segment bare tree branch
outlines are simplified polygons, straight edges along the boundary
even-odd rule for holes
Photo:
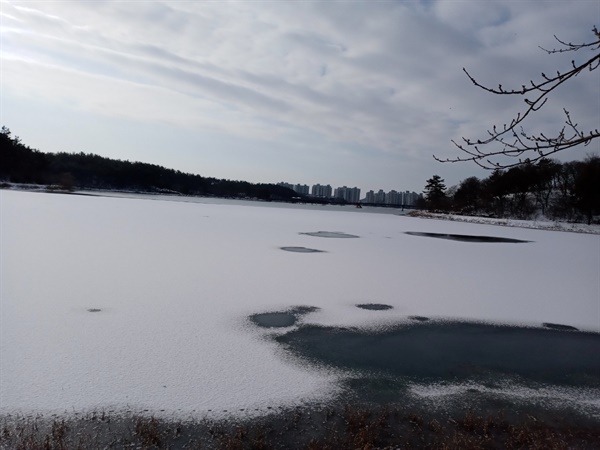
[[[471,161],[486,169],[510,168],[523,163],[521,156],[527,155],[527,162],[536,162],[550,155],[581,145],[587,146],[593,139],[600,137],[600,131],[596,129],[583,132],[573,120],[569,112],[563,108],[566,119],[563,127],[554,137],[543,134],[529,134],[524,130],[523,125],[527,118],[544,106],[553,91],[585,70],[593,71],[600,66],[600,32],[594,27],[595,40],[589,43],[575,44],[565,42],[554,36],[563,48],[549,50],[541,49],[550,54],[589,49],[596,54],[584,62],[577,65],[574,60],[571,62],[572,68],[563,72],[557,71],[556,75],[551,76],[541,73],[542,81],[538,82],[530,80],[529,85],[522,85],[520,89],[504,89],[501,84],[496,88],[490,88],[480,83],[463,67],[464,72],[474,85],[488,92],[498,95],[534,95],[523,99],[527,107],[509,122],[501,127],[493,126],[491,130],[487,130],[488,137],[482,140],[473,140],[463,137],[461,142],[452,141],[454,145],[467,155],[444,159],[433,156],[439,162],[460,162]],[[504,163],[494,162],[493,158],[503,156],[515,158],[514,162]],[[483,147],[490,144],[499,144],[499,150],[483,150]]]

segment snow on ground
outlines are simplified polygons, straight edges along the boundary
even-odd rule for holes
[[[533,220],[506,219],[500,218],[492,218],[460,215],[437,213],[433,213],[421,211],[414,211],[411,215],[415,217],[420,217],[432,219],[436,219],[483,224],[536,229],[558,231],[563,231],[583,233],[600,234],[600,225],[596,223],[592,224],[557,221],[551,220],[542,216]]]
[[[0,191],[1,281],[0,324],[0,411],[61,411],[109,408],[191,413],[195,412],[252,409],[326,398],[336,394],[336,373],[304,369],[289,359],[247,319],[252,313],[284,310],[301,304],[321,308],[302,319],[315,324],[368,327],[405,320],[411,315],[541,326],[544,321],[600,333],[600,236],[416,218],[386,214],[351,214],[341,211],[296,209],[216,203],[199,203],[6,191]],[[406,235],[407,231],[495,236],[531,241],[526,243],[473,243]],[[357,239],[321,238],[299,233],[314,231],[338,231],[361,236]],[[369,302],[393,305],[389,311],[366,311],[354,305]],[[281,246],[311,247],[325,252],[303,253],[282,251]]]

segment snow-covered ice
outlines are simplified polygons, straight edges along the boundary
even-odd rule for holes
[[[342,211],[280,208],[219,203],[205,203],[0,191],[1,280],[0,323],[0,412],[25,411],[55,412],[107,408],[193,413],[257,409],[332,397],[337,393],[336,372],[304,368],[287,356],[247,318],[254,313],[282,311],[302,305],[320,308],[303,316],[301,320],[322,325],[371,327],[408,320],[409,315],[537,326],[545,322],[568,325],[587,331],[600,332],[600,236],[425,219],[387,214],[353,214]],[[471,243],[409,235],[414,232],[495,236],[530,241],[526,243]],[[360,237],[356,239],[326,238],[304,234],[319,231],[341,232]],[[369,311],[355,307],[370,302],[394,307],[384,311]],[[314,253],[282,251],[283,246],[322,250]]]

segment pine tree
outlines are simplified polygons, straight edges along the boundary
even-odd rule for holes
[[[445,209],[446,199],[446,187],[442,178],[438,175],[434,175],[432,178],[428,179],[424,190],[424,194],[426,202],[428,209],[432,210]]]

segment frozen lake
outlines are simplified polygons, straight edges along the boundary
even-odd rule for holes
[[[413,346],[428,341],[418,334],[430,326],[430,349],[439,350],[444,342],[453,353],[467,341],[475,353],[474,338],[455,337],[485,329],[483,342],[501,352],[508,376],[491,387],[487,383],[479,390],[572,402],[596,415],[600,414],[600,383],[594,362],[600,361],[600,236],[421,219],[362,210],[358,213],[328,208],[289,208],[257,203],[252,205],[224,202],[88,196],[1,191],[0,412],[66,412],[99,409],[193,415],[268,411],[272,407],[335,399],[354,369],[361,370],[360,345],[347,356],[331,337],[330,348],[302,347],[310,338],[320,342],[327,333],[387,337],[381,346]],[[469,389],[481,381],[466,371],[457,377],[428,372],[427,366],[443,354],[434,352],[408,370],[397,364],[386,372],[416,398],[442,397]],[[542,347],[555,346],[557,358],[580,351],[574,365],[552,364],[552,351],[545,352],[534,378],[522,371],[523,355],[511,357],[510,339],[489,324],[525,327],[519,337]],[[449,340],[441,339],[448,321],[462,331]],[[481,354],[470,363],[488,368],[489,355]],[[273,326],[263,326],[255,318],[270,320]]]

